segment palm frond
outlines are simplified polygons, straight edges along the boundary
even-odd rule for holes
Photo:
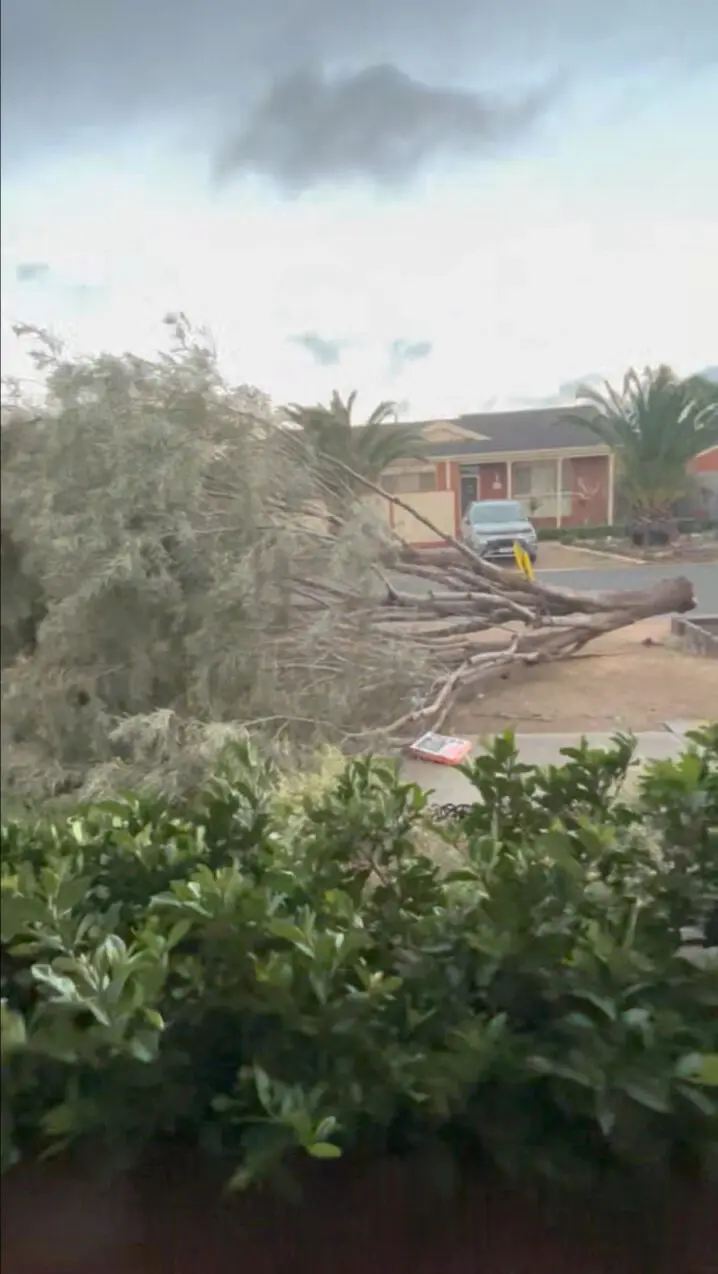
[[[686,488],[686,466],[693,457],[718,442],[718,387],[699,378],[680,379],[670,367],[664,364],[655,368],[627,369],[620,392],[607,383],[601,392],[588,385],[578,387],[577,398],[597,413],[570,417],[610,447],[618,459],[626,490],[635,506],[645,507],[653,499],[662,508],[679,498]]]
[[[369,426],[377,424],[382,424],[388,421],[396,423],[397,419],[397,406],[395,402],[391,400],[386,400],[379,403],[370,415],[366,423]]]
[[[407,426],[383,423],[379,421],[367,425],[356,431],[356,439],[353,451],[355,462],[353,467],[365,477],[375,480],[393,463],[404,460],[422,460],[426,455],[426,447],[420,431]]]
[[[389,400],[381,401],[371,413],[366,424],[352,428],[351,419],[358,392],[352,391],[345,402],[335,389],[328,406],[303,407],[293,403],[284,410],[288,418],[301,427],[317,458],[325,461],[323,477],[328,490],[343,497],[352,483],[341,466],[354,470],[363,477],[376,480],[391,463],[404,459],[421,458],[423,443],[419,431],[396,423],[397,405]]]

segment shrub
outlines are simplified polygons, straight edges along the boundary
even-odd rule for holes
[[[718,519],[712,518],[695,518],[687,517],[685,518],[679,518],[677,522],[677,528],[681,534],[686,534],[712,532],[718,531]]]
[[[629,533],[624,523],[614,525],[597,525],[550,527],[542,527],[537,530],[538,541],[556,541],[561,542],[577,540],[598,540],[610,538],[623,539],[627,538]],[[676,524],[677,530],[682,534],[703,533],[718,530],[718,520],[712,519],[680,518]]]
[[[9,822],[2,832],[2,972],[3,1164],[84,1144],[126,1162],[162,1144],[190,1144],[230,1160],[235,1187],[288,1170],[299,1151],[319,1159],[426,1149],[485,1158],[512,1174],[589,1187],[633,1174],[664,1180],[681,1161],[709,1171],[717,1124],[718,983],[714,933],[718,911],[718,726],[694,737],[682,759],[648,767],[632,804],[619,795],[632,760],[632,741],[618,736],[610,750],[568,750],[564,765],[543,770],[522,764],[509,734],[466,769],[478,798],[450,829],[434,829],[462,853],[462,870],[447,873],[422,849],[428,798],[386,762],[359,759],[289,800],[272,769],[247,750],[234,750],[202,794],[170,804],[139,797],[79,808],[61,820]]]
[[[537,538],[539,542],[561,542],[566,539],[567,529],[562,527],[539,527],[537,530]]]
[[[585,526],[569,526],[540,528],[537,533],[538,540],[561,541],[604,539],[612,537],[623,538],[627,532],[623,525],[587,525]]]

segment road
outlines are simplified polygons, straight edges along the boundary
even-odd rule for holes
[[[577,590],[596,591],[606,591],[622,589],[647,589],[662,579],[671,576],[685,576],[693,582],[697,601],[697,612],[718,614],[718,563],[709,563],[642,565],[634,567],[622,566],[614,568],[597,567],[593,569],[537,571],[537,578],[546,583]]]
[[[569,569],[537,571],[537,578],[545,583],[581,591],[599,591],[647,589],[662,579],[671,576],[686,576],[693,582],[697,601],[697,612],[718,614],[718,562],[714,563],[670,564],[606,567],[601,564],[594,568]],[[433,585],[422,579],[411,579],[405,576],[396,576],[395,581],[400,588],[421,594],[430,590]]]

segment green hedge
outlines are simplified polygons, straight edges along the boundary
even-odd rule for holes
[[[718,519],[679,518],[677,521],[677,529],[683,534],[700,533],[718,530]]]
[[[626,539],[631,534],[625,524],[604,525],[571,527],[547,527],[537,529],[538,541],[566,541],[597,540],[609,538]],[[718,530],[718,520],[711,519],[682,518],[677,520],[676,527],[681,534],[701,533]]]
[[[584,540],[603,539],[611,537],[622,538],[626,535],[626,528],[622,526],[598,526],[566,527],[546,527],[537,529],[537,536],[540,541],[557,541],[561,542],[577,540]]]
[[[630,800],[622,797],[633,742],[619,736],[608,751],[569,750],[563,766],[544,770],[521,764],[509,734],[467,769],[477,797],[456,822],[436,822],[421,791],[402,782],[391,763],[355,759],[324,788],[292,803],[270,769],[248,753],[233,752],[206,792],[173,807],[140,795],[77,810],[61,821],[11,822],[2,828],[2,1130],[4,1166],[79,1143],[125,1163],[161,1145],[191,1144],[230,1159],[235,1187],[287,1168],[300,1152],[322,1159],[424,1148],[489,1160],[508,1173],[591,1187],[625,1173],[666,1175],[680,1158],[707,1173],[716,1151],[718,1028],[718,878],[718,731],[718,725],[695,737],[680,760],[649,766]]]

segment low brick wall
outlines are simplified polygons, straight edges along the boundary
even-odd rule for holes
[[[689,619],[683,616],[674,616],[671,621],[671,633],[679,639],[682,648],[688,652],[710,658],[718,658],[718,615],[708,615],[706,616],[693,616]]]
[[[204,1163],[175,1157],[133,1176],[103,1183],[96,1171],[71,1171],[56,1164],[15,1170],[3,1179],[2,1274],[715,1274],[718,1267],[718,1196],[677,1188],[672,1198],[640,1218],[601,1216],[595,1206],[570,1206],[549,1212],[509,1191],[479,1182],[465,1184],[457,1196],[444,1200],[418,1164],[388,1160],[363,1171],[333,1165],[308,1172],[301,1204],[288,1204],[264,1193],[227,1197]]]

